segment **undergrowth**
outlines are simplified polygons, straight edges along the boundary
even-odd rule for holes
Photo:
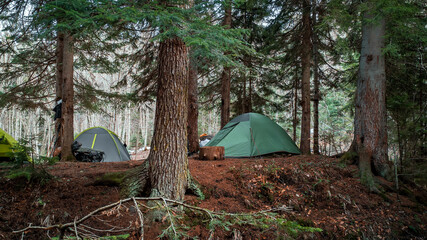
[[[21,180],[25,181],[26,183],[44,185],[48,183],[52,178],[53,180],[53,176],[48,173],[44,168],[38,167],[33,167],[31,166],[32,165],[24,167],[10,170],[5,176],[6,179],[13,180],[17,181],[17,183]]]
[[[229,234],[235,229],[251,227],[256,229],[262,234],[267,232],[275,236],[275,239],[291,239],[296,238],[303,233],[308,233],[321,232],[323,229],[308,226],[304,226],[300,223],[296,221],[290,221],[286,219],[278,212],[285,211],[285,209],[275,209],[253,213],[238,213],[240,214],[221,212],[213,212],[206,209],[202,209],[186,208],[185,211],[176,211],[171,208],[166,207],[163,211],[170,213],[166,219],[165,217],[166,225],[159,238],[176,239],[190,239],[189,232],[193,227],[198,226],[205,227],[209,232],[212,237],[216,231],[223,231]],[[192,239],[198,239],[197,237]]]
[[[51,158],[47,157],[39,156],[33,158],[29,157],[32,155],[33,149],[28,146],[28,141],[24,140],[20,140],[20,141],[12,146],[9,156],[10,161],[3,164],[9,166],[9,170],[3,174],[4,178],[6,179],[15,181],[16,185],[19,186],[29,184],[38,184],[43,186],[52,179],[54,179],[52,175],[48,173],[44,167],[47,164],[51,165],[57,162],[59,158]]]

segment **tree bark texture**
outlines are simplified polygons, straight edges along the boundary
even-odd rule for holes
[[[298,72],[297,69],[295,75],[294,88],[294,92],[293,111],[293,139],[295,143],[297,140],[297,133],[298,115],[298,87],[299,89],[298,82]]]
[[[245,76],[243,93],[244,93],[243,101],[242,105],[244,106],[243,113],[253,112],[252,111],[252,82],[253,78],[252,73],[252,60],[250,56],[245,56],[244,59],[245,65],[248,67],[249,71],[247,76]],[[248,88],[248,92],[246,95],[246,83],[247,81],[249,85]]]
[[[73,39],[71,35],[65,33],[63,42],[64,46],[63,50],[62,75],[62,85],[63,83],[62,98],[63,101],[62,106],[63,130],[62,135],[62,143],[61,160],[71,161],[75,159],[72,153],[71,148],[74,138],[73,116],[74,110],[74,103],[73,64]]]
[[[63,83],[63,64],[64,42],[64,36],[62,33],[58,33],[57,39],[56,58],[56,86],[55,84],[56,90],[56,101],[62,99]],[[56,119],[55,122],[55,143],[53,147],[54,151],[57,148],[61,147],[62,139],[63,126],[62,121],[63,120],[62,115],[61,117]]]
[[[193,59],[191,59],[189,67],[188,88],[188,121],[187,125],[188,143],[188,152],[195,153],[199,151],[199,146],[198,123],[198,99],[197,86],[198,88],[197,81],[197,70]]]
[[[230,118],[230,87],[231,75],[231,71],[230,67],[226,66],[225,65],[221,76],[221,128],[222,128],[229,122]],[[231,0],[227,0],[225,3],[225,12],[223,24],[227,29],[231,28],[231,9],[232,11],[231,4],[232,4]]]
[[[152,192],[151,195],[159,194],[164,197],[179,200],[183,200],[188,181],[187,136],[186,130],[188,109],[187,107],[188,89],[187,85],[188,81],[188,59],[187,48],[182,40],[178,38],[171,38],[161,42],[159,48],[159,75],[153,140],[152,141],[150,154],[148,158],[149,164],[149,175]]]
[[[359,75],[357,84],[355,118],[355,137],[356,147],[359,157],[359,167],[361,172],[361,176],[369,176],[370,169],[362,166],[372,165],[374,173],[384,177],[391,175],[391,166],[388,160],[387,147],[386,105],[385,98],[386,85],[385,70],[385,61],[381,51],[384,46],[385,24],[384,18],[373,22],[374,14],[370,12],[365,12],[363,16],[362,31],[362,43],[359,70]]]
[[[301,55],[302,63],[302,110],[301,133],[301,140],[300,149],[303,154],[310,154],[310,113],[311,115],[310,108],[310,66],[312,46],[311,43],[311,34],[310,11],[310,5],[309,0],[303,0],[303,28],[302,51],[302,57]]]
[[[319,81],[318,56],[317,58],[318,50],[318,41],[317,34],[315,31],[312,35],[313,39],[313,60],[314,64],[313,68],[314,72],[314,85],[313,112],[314,110],[313,119],[313,153],[317,155],[321,154],[320,153],[319,146],[319,102],[320,98]],[[313,7],[313,26],[316,26],[317,20],[317,11],[316,7]]]
[[[62,82],[63,64],[64,44],[64,34],[60,33],[58,33],[57,39],[56,58],[56,97],[62,99],[62,93],[63,87]]]

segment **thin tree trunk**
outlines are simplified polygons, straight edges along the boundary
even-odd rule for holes
[[[250,77],[249,80],[249,86],[248,103],[247,112],[252,112],[252,77]]]
[[[197,70],[194,61],[194,59],[190,59],[189,73],[188,80],[189,81],[188,86],[188,121],[187,125],[188,143],[188,152],[195,153],[199,151],[199,146],[198,123],[198,105],[197,100],[198,102],[197,83]]]
[[[158,84],[154,134],[149,157],[149,175],[152,191],[151,196],[160,195],[172,199],[183,200],[185,191],[188,183],[188,164],[186,142],[187,144],[187,134],[186,130],[187,120],[187,105],[188,59],[187,48],[182,40],[178,38],[175,38],[162,41],[159,48],[159,79]]]
[[[319,102],[320,98],[319,81],[318,56],[317,58],[318,51],[317,46],[318,48],[318,42],[317,33],[313,33],[313,45],[314,77],[314,92],[313,105],[314,111],[313,118],[313,150],[314,154],[318,155],[320,154],[319,147]],[[316,26],[317,20],[317,9],[315,6],[313,9],[313,26]]]
[[[301,55],[302,63],[302,110],[301,133],[301,140],[300,149],[303,154],[310,154],[310,120],[311,116],[310,105],[310,71],[311,51],[312,47],[311,42],[311,34],[310,11],[310,5],[309,0],[303,0],[303,23],[302,56]]]
[[[127,128],[126,131],[127,129],[126,137],[127,135],[126,142],[127,144],[130,148],[131,136],[131,108],[130,103],[128,103],[127,114],[126,113],[127,117]],[[129,90],[130,92],[130,87]]]
[[[139,129],[138,133],[142,134],[141,135],[141,137],[144,136],[144,117],[142,104],[139,108]],[[139,134],[137,134],[137,139],[139,139]],[[139,147],[137,146],[138,148],[136,149],[139,149]]]
[[[145,128],[144,139],[144,149],[146,149],[148,144],[147,145],[148,131],[148,125],[149,127],[148,123],[150,115],[149,108],[147,107],[145,118],[145,126],[144,130]]]
[[[230,87],[231,75],[231,71],[230,67],[226,66],[225,65],[221,76],[221,128],[222,128],[229,122],[230,118]],[[226,0],[225,3],[225,12],[223,24],[227,29],[231,28],[231,24],[232,18],[231,20],[232,1],[230,0]]]
[[[71,35],[65,34],[64,36],[63,67],[62,77],[63,81],[63,96],[62,98],[63,102],[62,106],[63,126],[61,160],[70,161],[75,160],[71,150],[71,146],[73,142],[74,136],[73,119],[74,107],[73,70],[73,39]]]
[[[297,70],[296,72],[294,84],[294,98],[293,115],[293,139],[295,143],[297,139],[297,133],[298,115],[298,79]]]
[[[197,67],[195,62],[195,58],[191,56],[190,58],[188,74],[188,116],[187,127],[187,131],[188,153],[195,153],[199,151],[199,144],[198,123],[198,113],[199,115],[198,106],[198,94],[197,90],[198,86],[197,77]],[[188,7],[194,7],[194,0],[190,0],[188,3]],[[190,51],[190,49],[187,50]]]
[[[64,34],[60,33],[59,32],[57,38],[56,61],[56,86],[55,84],[56,92],[56,99],[55,103],[56,105],[58,101],[62,100],[63,90],[63,65],[64,43]],[[62,142],[63,126],[63,117],[61,116],[62,117],[56,119],[55,122],[55,141],[54,139],[55,145],[53,146],[53,150],[54,150],[59,147],[61,147]]]
[[[244,102],[245,108],[245,109],[244,113],[248,112],[252,112],[252,63],[250,55],[245,58],[247,59],[247,63],[246,66],[248,66],[249,70],[248,80],[249,80],[248,92],[247,97]]]
[[[17,112],[15,107],[13,108],[13,112],[14,118],[13,116],[14,121],[13,124],[14,128],[13,132],[10,133],[14,134],[12,135],[16,137],[18,134],[18,121],[17,121],[19,113]]]
[[[19,133],[18,131],[19,135],[17,136],[19,140],[20,139],[22,138],[22,113],[21,116],[19,118]]]
[[[387,177],[391,175],[391,169],[387,158],[387,130],[386,125],[385,86],[385,64],[384,57],[381,52],[384,46],[385,20],[381,19],[377,20],[373,24],[374,14],[371,9],[363,14],[362,31],[362,44],[359,68],[359,75],[357,85],[355,120],[355,133],[356,149],[359,155],[359,167],[361,175],[361,181],[372,190],[374,190],[374,184],[371,176],[373,172],[382,176]],[[373,170],[366,166],[371,166],[372,162]]]

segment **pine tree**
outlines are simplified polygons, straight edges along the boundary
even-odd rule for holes
[[[187,95],[188,67],[188,57],[187,48],[184,42],[177,37],[164,40],[160,43],[159,60],[159,77],[156,106],[156,111],[154,131],[150,154],[148,158],[150,168],[149,172],[150,184],[152,191],[152,195],[158,194],[171,199],[183,200],[188,182],[188,163],[186,147],[187,143],[186,122],[187,124]]]
[[[301,133],[301,140],[300,149],[303,154],[311,154],[310,145],[310,140],[311,112],[310,101],[311,97],[310,90],[310,85],[311,53],[312,49],[311,36],[312,38],[311,29],[311,20],[310,18],[311,8],[309,0],[305,0],[302,2],[303,20],[302,18],[303,25],[302,48],[301,56],[302,62],[302,110]]]
[[[150,154],[146,163],[131,173],[126,181],[129,195],[141,194],[155,196],[162,196],[183,201],[185,190],[189,187],[190,175],[188,171],[187,147],[188,105],[188,80],[190,73],[188,50],[190,48],[194,59],[202,59],[208,61],[217,61],[221,59],[231,62],[223,50],[233,52],[232,48],[234,43],[235,51],[246,48],[240,38],[241,32],[216,26],[200,17],[201,13],[194,12],[199,7],[189,8],[182,8],[189,3],[184,1],[178,7],[174,1],[162,1],[162,4],[144,5],[133,5],[122,8],[123,14],[130,12],[136,14],[128,17],[140,22],[150,21],[151,26],[156,26],[158,34],[155,39],[160,40],[157,61],[157,79],[156,108],[154,132]],[[216,34],[217,39],[206,38],[207,34]],[[196,72],[192,71],[193,81],[197,80]],[[210,52],[220,53],[219,57],[211,54],[208,58]],[[193,82],[191,87],[197,89],[197,83]],[[133,10],[139,8],[141,12],[134,13]],[[193,67],[198,67],[193,60]],[[157,16],[162,13],[157,19],[151,16]],[[223,43],[232,43],[227,45]]]

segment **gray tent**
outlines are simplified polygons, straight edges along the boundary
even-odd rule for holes
[[[82,144],[81,148],[87,148],[95,150],[104,152],[104,158],[103,162],[114,162],[125,161],[130,160],[130,156],[126,148],[115,133],[103,127],[94,127],[85,130],[78,135],[74,140]]]

